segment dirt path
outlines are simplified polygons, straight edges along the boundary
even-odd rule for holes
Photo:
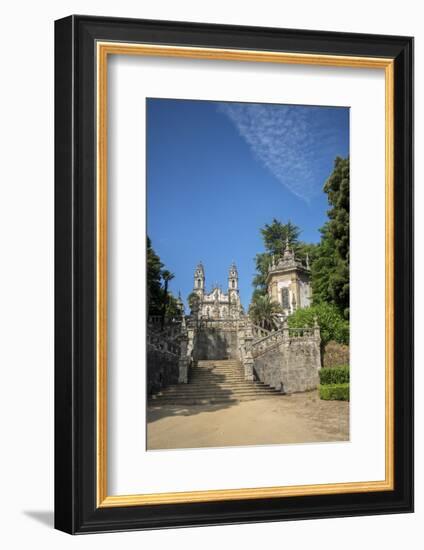
[[[276,444],[338,441],[349,440],[349,403],[333,401],[320,401],[316,391],[288,396],[279,396],[249,401],[244,401],[228,405],[179,406],[167,405],[149,407],[147,412],[148,424],[148,450],[159,449]]]

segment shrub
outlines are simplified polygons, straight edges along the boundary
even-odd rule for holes
[[[323,347],[330,341],[333,340],[339,343],[345,344],[349,344],[349,322],[345,320],[337,308],[333,305],[326,303],[320,303],[307,308],[301,308],[295,311],[288,319],[288,323],[289,327],[296,328],[313,327],[316,318],[320,327],[321,342]]]
[[[336,384],[344,384],[349,383],[349,366],[341,366],[339,367],[325,368],[321,368],[319,372],[320,383],[323,385]]]
[[[342,365],[348,365],[350,360],[349,347],[348,345],[335,342],[336,341],[331,341],[326,344],[322,360],[322,367],[336,367]]]
[[[338,384],[320,385],[319,390],[320,395],[320,399],[325,400],[334,400],[349,401],[349,383],[342,384]]]

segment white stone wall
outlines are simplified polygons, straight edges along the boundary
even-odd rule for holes
[[[232,318],[235,316],[235,312],[238,313],[240,308],[240,302],[238,294],[239,293],[231,292],[231,302],[228,294],[224,293],[221,289],[215,289],[209,293],[205,293],[201,298],[200,312],[200,316],[204,318],[217,318],[221,319]],[[217,305],[218,307],[218,315],[217,312]]]
[[[300,307],[302,308],[309,307],[311,304],[311,290],[310,285],[308,282],[304,281],[299,281],[300,299]]]

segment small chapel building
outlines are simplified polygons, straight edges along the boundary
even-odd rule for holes
[[[296,258],[293,250],[289,246],[288,239],[286,242],[283,254],[276,262],[274,258],[269,268],[266,280],[267,289],[271,300],[280,304],[285,315],[289,315],[299,308],[304,308],[310,306],[312,297],[310,279],[310,270],[309,261],[307,255],[305,264]]]

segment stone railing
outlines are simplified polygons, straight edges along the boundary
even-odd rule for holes
[[[279,345],[284,341],[290,341],[294,339],[320,339],[320,330],[317,324],[312,328],[311,327],[297,328],[290,328],[286,324],[278,330],[270,332],[265,336],[253,340],[251,347],[252,356],[255,357],[265,352],[266,351]]]
[[[272,332],[260,326],[253,323],[251,324],[252,330],[252,335],[254,339],[257,339],[262,338],[267,336]]]
[[[160,330],[161,325],[157,322],[153,322],[149,319],[147,334],[147,341],[148,353],[153,361],[163,370],[162,365],[167,365],[165,370],[175,373],[174,378],[167,376],[161,376],[158,378],[166,384],[166,379],[175,381],[171,382],[187,383],[189,369],[193,361],[192,357],[194,344],[194,330],[187,325],[185,317],[180,321],[176,321],[165,325],[164,330]],[[154,379],[157,378],[155,370],[150,364],[150,378]],[[156,380],[155,387],[157,388],[159,383]]]
[[[197,321],[196,329],[213,329],[224,330],[237,331],[240,325],[241,321],[237,319],[218,319],[202,318]]]
[[[165,333],[160,332],[156,333],[148,330],[147,333],[147,344],[157,350],[163,352],[170,353],[176,356],[179,356],[180,350],[180,345],[179,338],[175,337],[173,339],[167,338]]]
[[[150,315],[148,319],[148,323],[149,327],[157,328],[159,331],[162,325],[162,320],[163,320],[162,316],[158,315]]]
[[[250,345],[250,355],[252,359],[252,369],[254,378],[284,393],[290,393],[315,389],[318,384],[318,373],[320,366],[320,328],[316,322],[314,327],[290,328],[285,322],[280,330],[272,331],[267,335],[253,340]]]

